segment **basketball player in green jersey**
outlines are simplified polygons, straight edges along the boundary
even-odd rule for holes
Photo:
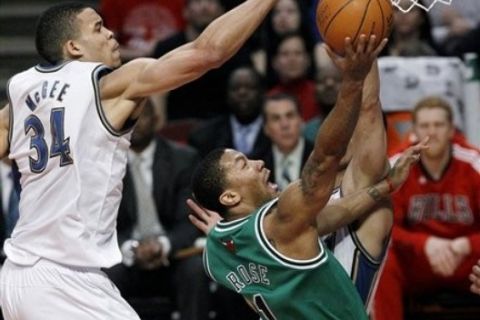
[[[354,49],[350,39],[346,39],[346,57],[331,56],[342,74],[342,83],[337,103],[322,126],[317,136],[314,149],[302,172],[301,179],[288,186],[278,197],[275,187],[268,182],[269,172],[261,161],[248,160],[242,153],[230,149],[212,151],[198,167],[193,179],[193,189],[196,200],[204,207],[219,212],[226,220],[209,233],[205,253],[205,266],[210,276],[219,283],[243,295],[255,308],[263,319],[367,319],[362,302],[347,274],[319,240],[318,235],[328,233],[358,217],[352,213],[362,211],[358,207],[378,201],[391,190],[391,186],[398,186],[406,176],[410,162],[416,159],[416,155],[405,158],[402,166],[398,166],[389,177],[389,183],[383,181],[367,190],[353,194],[342,202],[321,212],[330,196],[340,160],[344,155],[357,121],[361,103],[363,83],[373,61],[387,41],[375,48],[375,38],[362,36]],[[336,213],[325,212],[332,209]]]

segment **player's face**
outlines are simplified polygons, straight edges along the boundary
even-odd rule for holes
[[[448,119],[446,111],[440,108],[425,108],[418,111],[416,115],[416,119],[413,127],[419,140],[421,140],[428,136],[430,137],[428,144],[429,148],[422,152],[422,155],[432,158],[442,157],[444,154],[449,152],[451,143],[454,133],[454,128],[452,123]]]
[[[264,126],[266,134],[281,151],[285,153],[290,152],[295,148],[299,141],[301,134],[302,119],[294,104],[294,102],[288,99],[281,100],[270,100],[266,102],[264,115],[265,113],[265,124]]]
[[[77,25],[79,33],[79,37],[73,41],[79,46],[81,57],[78,59],[82,61],[99,62],[113,68],[117,67],[121,64],[119,46],[118,42],[115,40],[111,31],[104,27],[103,21],[96,11],[90,8],[87,8],[77,15]]]
[[[272,28],[277,34],[282,35],[291,32],[298,31],[300,27],[301,17],[300,10],[297,4],[294,0],[280,0],[274,8],[272,12]]]
[[[227,149],[221,159],[221,164],[224,169],[225,167],[226,174],[227,188],[236,192],[241,195],[243,201],[248,204],[256,207],[259,206],[276,195],[277,191],[276,185],[269,182],[270,170],[264,167],[264,162],[260,160],[250,160],[242,153],[232,149]]]

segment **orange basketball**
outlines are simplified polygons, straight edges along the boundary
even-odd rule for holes
[[[393,19],[393,8],[391,0],[321,0],[317,6],[316,19],[318,28],[321,35],[325,42],[338,54],[344,55],[344,41],[346,37],[350,37],[355,44],[361,34],[370,35],[376,35],[378,44],[383,38],[388,37],[391,31]]]

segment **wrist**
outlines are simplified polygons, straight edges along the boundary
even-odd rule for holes
[[[388,193],[391,193],[395,191],[396,189],[393,183],[391,178],[388,175],[385,179],[386,184],[387,182],[388,189]]]

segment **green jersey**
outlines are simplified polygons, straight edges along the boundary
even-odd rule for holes
[[[286,257],[276,250],[270,243],[266,237],[263,229],[263,222],[271,207],[276,203],[278,199],[274,199],[257,210],[251,215],[242,219],[229,222],[221,222],[209,233],[204,258],[205,269],[211,278],[222,285],[238,292],[254,305],[263,320],[301,320],[324,319],[355,320],[368,319],[362,301],[351,280],[341,266],[319,240],[320,252],[317,257],[307,260],[297,260]]]

